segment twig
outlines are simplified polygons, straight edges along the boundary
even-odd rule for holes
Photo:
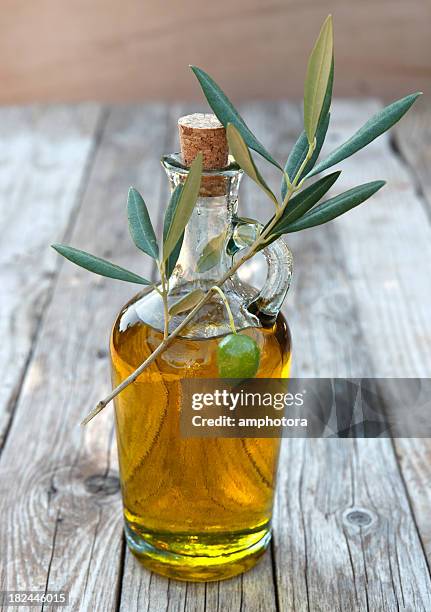
[[[169,281],[166,276],[166,271],[164,263],[158,262],[159,271],[161,280],[162,290],[158,292],[162,297],[164,316],[164,329],[163,334],[164,340],[168,337],[169,333],[169,321],[170,319],[168,303]]]
[[[221,288],[216,285],[212,287],[212,290],[216,291],[220,296],[225,306],[229,319],[230,324],[233,334],[237,334],[236,330],[233,315],[228,301],[224,293],[221,289]]]

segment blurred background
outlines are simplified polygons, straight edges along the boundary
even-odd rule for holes
[[[293,0],[246,0],[207,2],[194,0],[172,3],[143,0],[41,0],[34,2],[19,0],[3,0],[1,4],[0,45],[0,104],[88,100],[121,101],[201,99],[199,88],[187,68],[188,63],[195,63],[206,69],[236,100],[255,99],[297,98],[301,96],[306,63],[311,44],[327,14],[334,13],[336,60],[336,95],[395,97],[413,89],[426,89],[431,77],[431,4],[429,0]]]

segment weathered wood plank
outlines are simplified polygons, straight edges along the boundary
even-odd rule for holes
[[[426,610],[431,606],[429,573],[390,440],[289,440],[284,444],[275,527],[275,543],[281,610]],[[400,274],[406,274],[415,266],[418,276],[412,287],[419,320],[424,314],[424,293],[419,285],[425,281],[425,270],[418,267],[417,257],[406,254],[407,235],[418,230],[422,235],[418,247],[426,249],[423,211],[415,198],[410,182],[391,153],[387,140],[383,139],[345,164],[346,172],[337,185],[337,191],[374,178],[387,178],[391,184],[370,203],[329,225],[291,236],[289,240],[296,258],[296,277],[286,308],[293,334],[295,374],[309,376],[365,376],[404,375],[397,366],[405,356],[399,354],[401,345],[405,346],[405,334],[411,327],[401,309],[396,320],[402,325],[394,325],[391,287]],[[374,103],[346,103],[335,104],[328,150],[347,138],[377,107]],[[402,219],[402,207],[412,210],[413,221]],[[410,340],[409,351],[414,350],[415,342]],[[357,508],[361,514],[351,514]]]
[[[115,314],[133,290],[131,286],[96,277],[65,262],[62,268],[52,303],[47,309],[13,422],[0,463],[1,515],[0,549],[6,562],[1,569],[1,588],[41,588],[70,590],[73,610],[115,610],[121,584],[122,548],[121,508],[116,468],[116,458],[112,451],[112,411],[108,410],[84,430],[77,425],[81,418],[109,388],[107,346],[109,331]],[[128,237],[125,206],[128,184],[134,184],[145,193],[148,203],[158,204],[162,182],[158,158],[164,147],[166,132],[166,108],[158,105],[114,110],[109,117],[93,167],[77,222],[69,241],[74,245],[114,259],[120,264],[148,270],[148,259],[138,253]]]
[[[31,350],[60,263],[48,246],[50,242],[60,241],[73,223],[86,170],[91,156],[101,110],[97,104],[86,104],[79,106],[62,106],[44,107],[40,106],[4,108],[0,110],[0,141],[1,145],[0,182],[0,263],[2,304],[0,315],[0,368],[2,372],[2,384],[0,388],[0,449],[7,432]]]
[[[284,464],[280,477],[275,538],[281,610],[355,610],[428,610],[430,603],[428,574],[418,539],[412,527],[409,506],[402,490],[390,443],[379,440],[330,440],[290,441],[285,445]]]
[[[341,250],[346,253],[346,268],[352,280],[352,287],[364,326],[364,339],[375,365],[375,376],[417,376],[430,371],[431,355],[431,322],[429,314],[429,302],[431,291],[430,261],[431,257],[431,229],[422,202],[417,196],[409,173],[399,159],[392,153],[387,137],[377,141],[366,151],[359,153],[356,164],[354,157],[343,163],[347,174],[340,177],[340,186],[344,189],[351,185],[347,178],[352,177],[358,182],[384,177],[389,183],[369,203],[336,221]],[[366,114],[366,104],[358,104],[351,108],[349,122],[353,125],[359,124]]]
[[[257,566],[245,574],[226,581],[206,583],[188,583],[169,580],[143,569],[132,555],[127,553],[124,571],[120,611],[127,612],[132,609],[141,610],[148,610],[152,612],[195,612],[223,610],[249,612],[271,612],[277,609],[274,597],[274,588],[272,577],[271,557],[268,553]]]
[[[419,195],[423,195],[425,203],[431,220],[431,178],[429,169],[431,165],[431,106],[428,97],[424,96],[418,101],[415,106],[395,129],[393,135],[393,143],[396,149],[407,164],[412,177],[414,178]]]
[[[429,132],[430,107],[421,100],[419,106],[399,124],[396,134],[397,149],[401,152],[402,158],[385,150],[386,142],[376,153],[374,160],[368,156],[364,160],[368,174],[374,177],[383,170],[389,181],[384,202],[375,212],[374,225],[379,240],[367,241],[367,249],[357,249],[349,256],[350,274],[357,280],[354,286],[358,296],[366,292],[372,299],[358,301],[368,343],[375,365],[375,376],[426,377],[431,376],[431,322],[429,305],[431,294],[431,225],[429,221],[431,187],[426,167],[429,151],[427,140]],[[431,445],[428,439],[396,439],[394,443],[411,504],[429,564],[431,563],[431,530],[429,522],[429,509],[431,502],[431,469],[429,461]],[[355,235],[364,243],[370,233],[369,226],[364,220],[352,226],[347,223],[341,234],[346,245],[356,244]],[[373,270],[365,275],[361,270]],[[411,164],[406,168],[405,158]],[[380,253],[391,254],[383,258]]]
[[[408,493],[410,502],[418,528],[422,543],[429,565],[431,564],[431,530],[429,522],[429,510],[431,506],[431,444],[429,439],[423,438],[408,438],[395,440],[395,447],[402,474]]]
[[[431,532],[429,520],[429,510],[431,506],[431,441],[423,438],[395,440],[398,457],[424,548],[428,558],[428,563],[431,564]],[[396,148],[403,160],[407,162],[410,171],[415,181],[416,191],[422,199],[423,204],[431,220],[431,182],[429,172],[431,160],[431,149],[430,145],[431,131],[431,108],[425,99],[419,104],[397,128],[394,139]],[[408,376],[418,376],[429,377],[431,373],[431,360],[427,351],[429,347],[429,331],[431,326],[428,315],[426,328],[420,333],[425,341],[419,343],[417,359],[413,367],[408,367]],[[422,243],[418,249],[418,261],[427,271],[428,285],[430,273],[429,254],[421,252]],[[397,302],[404,302],[410,293],[405,294],[403,287],[399,287],[394,297]],[[420,281],[423,275],[419,274],[416,280],[416,269],[412,276],[415,283]],[[412,234],[411,242],[416,252],[416,235]],[[416,308],[416,299],[409,300]],[[409,280],[406,276],[405,283]]]

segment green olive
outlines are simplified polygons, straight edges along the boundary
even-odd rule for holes
[[[253,378],[258,371],[260,359],[260,351],[256,341],[246,335],[236,334],[229,334],[219,341],[218,345],[217,356],[219,375],[222,378]]]

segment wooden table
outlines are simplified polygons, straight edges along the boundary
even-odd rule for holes
[[[76,106],[39,106],[0,110],[1,277],[0,362],[3,375],[0,390],[0,565],[2,589],[69,589],[72,610],[109,610],[331,611],[431,611],[430,571],[431,551],[431,443],[424,439],[286,440],[283,446],[272,548],[255,570],[223,583],[189,584],[166,580],[141,568],[125,548],[111,407],[83,430],[78,422],[109,389],[108,334],[115,314],[135,288],[93,276],[60,259],[48,246],[53,241],[69,243],[146,274],[153,273],[148,259],[139,255],[128,237],[125,208],[128,185],[134,184],[143,194],[159,227],[168,195],[167,182],[158,163],[161,153],[177,150],[176,117],[192,110],[186,106],[160,104],[106,108],[93,103]],[[431,371],[431,232],[430,217],[431,109],[420,103],[390,138],[384,137],[343,165],[345,171],[337,184],[338,191],[380,177],[389,183],[371,202],[328,225],[291,236],[290,244],[295,255],[295,278],[285,308],[293,333],[295,374],[306,376],[429,376]],[[249,104],[242,109],[250,125],[273,153],[284,160],[300,129],[300,108],[295,103]],[[334,105],[328,151],[347,137],[381,105],[377,100],[337,101]],[[248,181],[243,184],[241,211],[264,219],[269,210],[260,193]],[[271,169],[264,167],[268,180],[279,182]]]

